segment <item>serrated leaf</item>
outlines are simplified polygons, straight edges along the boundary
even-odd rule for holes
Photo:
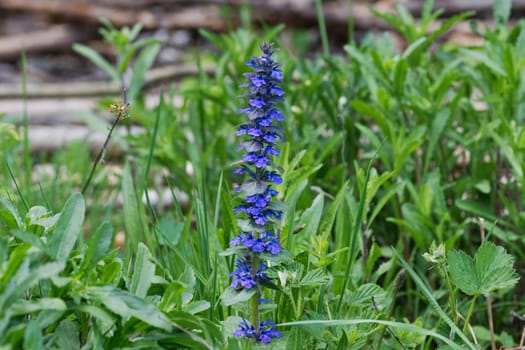
[[[307,272],[303,278],[295,284],[296,286],[301,287],[313,287],[321,285],[327,283],[329,280],[329,278],[323,269],[319,268],[317,269],[311,270]]]
[[[514,268],[514,257],[506,252],[504,248],[486,240],[480,247],[473,258],[461,251],[455,250],[448,253],[448,267],[452,282],[464,293],[470,295],[488,295],[493,291],[512,287],[518,282],[519,278]]]
[[[463,251],[453,250],[448,253],[448,267],[451,279],[453,284],[466,294],[470,295],[474,295],[477,289],[477,279],[475,271],[474,259],[464,252]]]
[[[350,293],[346,302],[351,306],[361,306],[372,305],[372,297],[376,304],[382,305],[386,298],[386,292],[382,288],[375,284],[369,283],[360,286],[354,291]]]
[[[504,289],[509,288],[515,285],[519,279],[519,277],[514,268],[514,257],[506,252],[504,248],[489,241],[485,241],[481,246],[477,252],[475,257],[476,265],[476,272],[479,279],[481,292],[486,295],[490,292],[499,289]]]

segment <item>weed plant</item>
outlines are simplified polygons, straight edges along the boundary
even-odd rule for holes
[[[114,46],[118,59],[114,64],[88,47],[76,45],[74,49],[99,67],[128,93],[114,109],[116,119],[124,109],[130,117],[120,122],[142,125],[144,133],[112,139],[126,150],[117,188],[110,186],[105,166],[98,165],[83,194],[79,194],[91,166],[87,150],[76,144],[52,157],[57,175],[33,183],[31,176],[35,161],[29,153],[26,114],[21,134],[11,120],[0,123],[1,160],[5,165],[0,172],[0,349],[491,349],[523,346],[525,296],[518,280],[523,271],[524,175],[525,21],[508,24],[512,1],[494,1],[494,27],[471,29],[483,39],[482,45],[459,47],[442,40],[443,34],[457,23],[469,19],[469,12],[443,20],[427,0],[418,21],[401,5],[395,14],[374,13],[393,27],[407,42],[405,50],[396,50],[389,35],[367,35],[359,44],[350,39],[342,55],[330,55],[326,29],[320,24],[324,54],[313,59],[291,56],[279,43],[281,26],[258,33],[248,27],[220,35],[201,30],[201,36],[217,47],[217,52],[198,52],[198,74],[161,93],[156,108],[146,109],[141,91],[145,73],[151,68],[161,45],[156,40],[136,40],[141,27],[117,29],[105,21],[102,36]],[[239,157],[236,130],[245,130],[246,118],[255,116],[239,97],[248,76],[250,89],[258,86],[259,47],[268,41],[282,48],[271,58],[282,63],[282,75],[270,84],[282,83],[282,137],[286,140],[273,155],[271,166],[284,170],[267,194],[284,205],[269,204],[276,214],[271,232],[256,225],[250,192],[238,197],[239,176],[234,173]],[[172,206],[164,211],[153,205],[148,187],[163,186],[170,190]],[[279,252],[263,254],[255,245],[257,238],[267,244],[279,238]],[[126,232],[124,249],[115,248],[113,243],[116,231]],[[97,115],[83,115],[93,126],[110,126]],[[160,185],[150,179],[156,172],[165,174]],[[205,62],[215,65],[211,77],[202,68]],[[243,169],[257,179],[267,171]],[[239,226],[234,207],[248,220]],[[250,107],[262,106],[255,90]],[[182,96],[182,105],[172,104],[174,94]],[[253,154],[244,161],[259,168]],[[124,201],[121,209],[114,204],[119,193]],[[253,270],[262,259],[269,268]]]

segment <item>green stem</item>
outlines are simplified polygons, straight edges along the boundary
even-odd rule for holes
[[[466,333],[468,325],[474,309],[475,303],[479,294],[474,294],[474,295],[469,308],[465,321],[465,323],[463,329],[463,333]]]
[[[457,325],[458,319],[457,308],[455,300],[454,293],[449,276],[447,272],[445,267],[442,268],[443,273],[445,276],[446,286],[448,290],[449,296],[449,300],[454,323],[456,323]]]
[[[260,291],[258,286],[256,286],[257,290],[255,294],[251,297],[250,304],[250,313],[252,326],[254,327],[258,336],[260,331],[259,318],[259,307]],[[257,254],[252,254],[252,271],[253,277],[254,279],[256,274],[259,266],[259,258]]]
[[[324,56],[329,56],[330,54],[329,48],[327,31],[324,16],[322,2],[322,0],[316,0],[315,3],[318,22],[322,45],[323,53]]]

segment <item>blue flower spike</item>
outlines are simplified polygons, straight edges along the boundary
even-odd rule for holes
[[[279,85],[284,81],[280,63],[273,59],[274,50],[271,44],[264,43],[260,47],[262,54],[258,57],[254,57],[245,64],[253,70],[245,75],[248,81],[242,87],[248,89],[244,96],[248,106],[237,111],[248,119],[238,127],[236,134],[242,139],[239,149],[244,151],[241,164],[233,173],[246,176],[246,180],[236,188],[243,201],[233,209],[240,222],[246,223],[239,235],[231,240],[230,246],[240,248],[241,255],[235,259],[236,268],[229,276],[233,278],[230,287],[238,291],[255,289],[256,292],[250,305],[250,322],[244,319],[240,322],[239,327],[234,333],[235,336],[247,338],[259,342],[268,343],[277,338],[281,338],[281,333],[275,329],[275,324],[269,320],[259,320],[259,304],[268,301],[262,297],[264,284],[271,280],[265,272],[269,267],[262,262],[262,254],[276,255],[282,251],[282,246],[274,232],[274,224],[281,219],[282,213],[274,203],[278,193],[273,187],[282,183],[281,168],[277,167],[272,158],[280,155],[277,141],[283,141],[283,132],[279,124],[284,118],[276,105],[283,101],[284,91]]]

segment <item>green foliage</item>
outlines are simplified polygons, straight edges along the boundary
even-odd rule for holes
[[[453,284],[463,292],[469,295],[477,295],[479,294],[488,295],[492,292],[499,289],[507,289],[513,287],[517,282],[519,278],[514,268],[514,257],[506,252],[504,248],[486,240],[478,249],[474,257],[468,255],[462,251],[454,250],[449,252],[447,256],[449,273]]]
[[[184,79],[162,96],[152,110],[144,105],[140,90],[161,46],[156,40],[139,39],[140,25],[118,30],[105,20],[101,35],[115,48],[116,64],[83,45],[74,48],[120,85],[124,72],[132,70],[128,96],[131,103],[129,121],[142,127],[143,132],[114,139],[125,152],[124,167],[113,177],[101,166],[93,181],[93,193],[85,200],[76,191],[89,169],[89,153],[80,142],[50,157],[56,173],[34,185],[21,168],[26,162],[17,129],[7,121],[0,124],[0,158],[11,170],[0,171],[0,222],[0,349],[55,349],[208,348],[227,349],[353,349],[432,348],[477,349],[474,333],[482,349],[491,339],[485,310],[475,298],[489,295],[498,306],[493,308],[496,340],[501,347],[515,347],[521,333],[506,315],[523,307],[524,296],[515,285],[523,270],[523,244],[525,168],[524,88],[525,24],[522,20],[509,28],[510,1],[494,1],[495,29],[484,29],[482,46],[458,47],[442,39],[450,27],[472,15],[466,12],[438,22],[441,11],[433,11],[433,1],[427,1],[419,18],[400,5],[397,14],[374,13],[397,30],[407,43],[405,50],[396,49],[389,35],[367,35],[358,43],[346,44],[343,54],[313,58],[293,57],[287,47],[276,53],[283,64],[286,98],[283,108],[286,141],[275,164],[284,169],[283,184],[278,187],[285,212],[278,233],[289,254],[280,254],[270,261],[272,282],[265,289],[261,315],[276,320],[284,338],[270,345],[246,343],[232,336],[251,293],[229,287],[235,249],[228,249],[230,240],[239,232],[234,215],[236,178],[230,169],[239,156],[233,135],[239,122],[239,86],[247,61],[262,41],[279,41],[282,27],[268,28],[262,34],[246,28],[219,35],[204,30],[199,33],[219,50],[213,52],[197,51],[198,75]],[[151,189],[161,190],[168,186],[172,207],[153,204]],[[104,131],[108,126],[96,112],[82,115],[89,125]],[[122,252],[112,246],[115,233],[126,234]],[[481,243],[478,218],[482,218],[488,235]],[[176,95],[181,103],[172,103]]]
[[[206,339],[192,332],[199,329],[214,333],[214,339],[221,339],[217,327],[194,315],[208,308],[200,302],[184,309],[175,299],[159,302],[174,280],[157,274],[157,265],[147,247],[140,244],[134,266],[125,271],[116,250],[111,250],[112,226],[104,222],[86,243],[79,239],[84,219],[84,199],[77,193],[70,196],[59,215],[53,215],[45,208],[40,206],[32,207],[27,213],[24,220],[10,202],[2,198],[3,212],[1,223],[3,228],[0,238],[8,249],[2,253],[0,264],[0,335],[0,345],[7,349],[21,348],[36,349],[95,347],[108,348],[137,348],[142,341],[160,349],[168,338],[170,343],[193,348],[212,348]],[[137,329],[141,335],[137,338]]]

